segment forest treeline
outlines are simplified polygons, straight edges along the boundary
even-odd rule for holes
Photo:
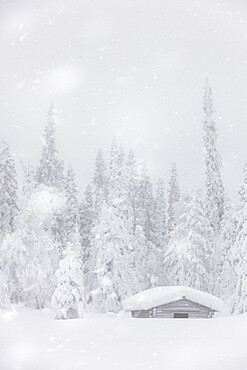
[[[55,118],[53,105],[49,109],[44,136],[44,143],[39,164],[35,167],[29,164],[23,165],[24,179],[19,193],[14,160],[8,142],[2,142],[0,153],[0,307],[10,303],[23,303],[30,307],[41,308],[50,303],[54,306],[57,318],[67,318],[82,317],[86,308],[101,313],[119,311],[121,303],[126,297],[149,288],[164,285],[183,285],[214,294],[224,300],[233,314],[247,312],[247,162],[244,166],[243,182],[238,195],[238,203],[233,207],[226,194],[221,175],[221,160],[217,147],[217,132],[214,116],[213,95],[207,80],[204,89],[202,127],[205,151],[205,189],[181,194],[176,164],[172,164],[168,187],[162,176],[153,185],[145,162],[138,162],[133,151],[125,152],[121,145],[114,139],[108,154],[99,149],[96,157],[91,181],[82,195],[78,193],[75,171],[60,159],[56,145]]]

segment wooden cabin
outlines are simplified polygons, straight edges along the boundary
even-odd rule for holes
[[[123,303],[123,311],[130,311],[133,318],[212,318],[215,312],[221,312],[224,308],[223,302],[218,298],[209,294],[188,287],[176,286],[167,286],[163,287],[153,288],[137,294],[127,299]]]

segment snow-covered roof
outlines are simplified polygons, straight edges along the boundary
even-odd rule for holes
[[[224,305],[222,300],[210,294],[205,293],[188,287],[178,286],[164,286],[150,289],[139,293],[132,296],[123,301],[122,305],[123,309],[127,311],[142,310],[146,310],[162,305],[177,301],[185,298],[194,302],[202,305],[212,309],[216,311],[220,311],[224,310]]]

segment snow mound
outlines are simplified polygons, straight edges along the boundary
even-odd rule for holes
[[[132,296],[123,301],[122,306],[124,311],[141,310],[146,310],[162,305],[177,301],[185,298],[194,302],[210,308],[218,312],[225,311],[225,306],[222,300],[210,294],[205,293],[188,287],[180,286],[164,286],[150,289],[139,293]]]

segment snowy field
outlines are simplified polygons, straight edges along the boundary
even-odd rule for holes
[[[59,321],[53,319],[53,313],[49,310],[36,311],[22,307],[17,307],[15,312],[1,311],[0,326],[0,370],[132,370],[146,370],[150,369],[161,370],[247,370],[247,315],[232,317],[219,318],[211,320],[203,319],[190,320],[186,319],[171,320],[167,319],[132,319],[123,316],[118,317],[114,315],[104,316],[87,316],[83,319]]]

